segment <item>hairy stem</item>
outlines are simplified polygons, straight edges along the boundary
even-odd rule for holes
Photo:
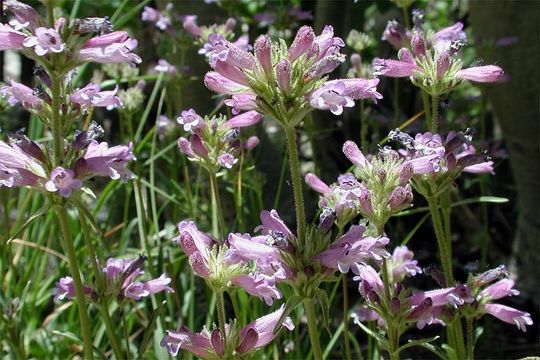
[[[224,343],[226,347],[226,335],[225,328],[226,330],[225,323],[226,325],[225,314],[224,298],[223,291],[219,290],[216,295],[216,305],[218,321],[218,325],[223,339],[223,343]]]
[[[473,323],[473,318],[471,317],[467,317],[466,321],[467,327],[467,356],[468,360],[474,360],[474,333],[473,335],[474,330]]]
[[[344,340],[345,360],[351,360],[351,352],[349,334],[349,315],[348,292],[348,283],[346,274],[342,274],[343,301],[343,326],[344,324],[343,331]]]
[[[431,115],[432,115],[431,127],[430,131],[434,134],[438,132],[439,122],[439,113],[438,115],[439,109],[439,97],[433,94],[432,99],[432,111]]]
[[[302,180],[300,170],[300,166],[297,148],[297,140],[295,127],[285,126],[284,129],[286,134],[290,168],[292,180],[294,196],[295,207],[297,226],[297,235],[300,242],[305,241],[305,216]]]
[[[305,298],[304,301],[304,306],[308,322],[308,330],[311,342],[311,345],[315,360],[322,360],[323,358],[321,349],[319,341],[319,334],[318,332],[316,314],[315,316],[314,302],[312,298]]]
[[[432,125],[431,120],[432,122],[431,115],[431,107],[430,105],[429,94],[424,90],[421,91],[423,104],[424,109],[424,113],[426,121],[426,127],[427,129],[431,129]]]
[[[214,237],[221,243],[224,241],[224,234],[225,228],[220,196],[217,179],[216,173],[213,171],[209,171],[209,174],[211,182],[211,186],[212,200],[211,204],[212,208],[212,229]]]
[[[454,282],[453,274],[452,269],[452,260],[449,256],[448,252],[448,248],[447,241],[450,239],[446,239],[440,212],[438,208],[438,199],[435,197],[428,197],[427,200],[431,217],[432,219],[434,229],[438,244],[442,267],[445,278],[446,286],[452,286]]]

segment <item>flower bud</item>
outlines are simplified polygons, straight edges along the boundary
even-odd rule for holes
[[[400,167],[399,181],[400,185],[404,185],[408,183],[412,177],[414,173],[414,165],[409,161],[405,161]]]
[[[371,199],[371,195],[370,191],[366,188],[365,187],[361,189],[360,199],[359,197],[360,204],[365,215],[369,216],[373,214],[373,208]]]
[[[325,233],[330,230],[334,222],[336,216],[336,212],[331,208],[324,206],[321,214],[319,218],[319,223],[318,227],[319,231]]]
[[[272,69],[271,59],[272,45],[271,39],[266,35],[260,35],[256,40],[254,44],[254,51],[258,61],[261,66],[266,73],[269,73]]]
[[[196,156],[192,149],[191,145],[189,140],[183,137],[180,137],[178,140],[178,146],[181,152],[189,157],[194,157]]]
[[[406,48],[401,48],[398,52],[398,58],[399,60],[404,62],[413,64],[415,61],[414,62],[414,57],[410,50]]]
[[[381,39],[390,43],[394,48],[398,49],[403,47],[404,41],[408,38],[407,30],[404,25],[399,24],[396,20],[392,20],[388,22]]]
[[[214,350],[219,357],[222,357],[224,353],[224,343],[223,338],[219,329],[215,328],[211,333],[210,337],[212,346]]]
[[[404,204],[407,198],[407,193],[404,187],[400,186],[397,186],[392,192],[389,199],[388,204],[392,210],[398,210],[403,207]]]
[[[391,308],[392,314],[396,315],[399,314],[399,313],[401,309],[401,303],[398,297],[393,297],[390,304]]]
[[[36,159],[43,162],[45,158],[44,154],[39,145],[21,133],[17,133],[15,136],[15,143],[22,151]]]
[[[184,29],[193,35],[197,37],[200,37],[202,33],[201,29],[196,23],[197,16],[195,15],[188,15],[184,17],[183,25]]]
[[[436,63],[437,77],[439,80],[443,78],[450,65],[451,60],[449,55],[446,51],[438,55],[438,57]]]
[[[256,136],[251,136],[246,140],[244,144],[244,148],[249,151],[256,147],[259,143],[260,141],[258,137]]]
[[[278,86],[280,89],[286,93],[289,93],[291,88],[291,66],[288,60],[281,60],[276,66],[276,75]]]
[[[312,173],[307,173],[305,176],[305,182],[314,190],[321,194],[324,194],[329,193],[332,191],[330,187],[314,174]]]
[[[358,166],[361,168],[368,165],[368,163],[366,159],[358,147],[354,142],[350,141],[346,141],[343,146],[342,150],[345,155],[353,164]]]
[[[427,45],[424,37],[420,32],[416,32],[413,36],[411,42],[411,46],[413,54],[417,57],[423,57],[426,55]]]
[[[353,53],[350,58],[351,65],[356,69],[359,69],[361,65],[361,58],[360,54],[356,53]]]
[[[377,175],[381,183],[384,183],[387,177],[387,173],[386,170],[382,169],[380,169],[377,171]]]
[[[288,59],[292,62],[302,55],[309,51],[312,47],[313,41],[315,39],[315,35],[313,29],[308,26],[302,26],[298,31],[294,40],[288,51]]]
[[[197,134],[193,134],[190,139],[190,144],[192,149],[195,154],[202,157],[206,157],[208,155],[208,151],[205,147],[201,139]]]
[[[225,32],[231,32],[233,31],[235,26],[236,26],[236,20],[233,18],[229,18],[226,20],[225,27]]]

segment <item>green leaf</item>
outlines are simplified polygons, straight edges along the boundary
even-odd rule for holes
[[[409,339],[408,343],[403,345],[396,350],[398,352],[400,352],[408,348],[414,347],[415,346],[419,346],[422,344],[430,343],[438,339],[439,337],[440,336],[435,336],[433,337],[424,339],[410,340]]]
[[[41,217],[45,215],[50,210],[50,206],[48,205],[44,207],[39,211],[28,219],[16,232],[12,235],[8,241],[8,244],[14,239],[20,235],[24,230],[36,220]]]
[[[441,347],[446,351],[448,360],[459,360],[457,356],[457,354],[454,348],[453,348],[447,344],[443,344]]]
[[[366,326],[360,322],[355,323],[365,332],[372,337],[377,340],[382,348],[389,348],[387,339],[381,335],[370,329]]]
[[[328,297],[327,292],[321,289],[318,289],[316,293],[317,299],[321,307],[322,311],[322,315],[323,325],[330,336],[332,335],[330,329],[329,324],[330,314],[329,312],[330,306]]]

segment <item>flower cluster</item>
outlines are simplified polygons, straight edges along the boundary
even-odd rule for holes
[[[64,197],[69,197],[73,191],[81,188],[84,180],[94,176],[100,176],[126,180],[133,178],[133,174],[126,168],[128,161],[136,159],[132,153],[132,144],[109,147],[107,143],[95,141],[103,134],[102,128],[93,121],[88,129],[77,133],[73,142],[65,148],[66,160],[63,167],[58,166],[51,169],[50,160],[52,156],[50,149],[46,149],[21,134],[15,134],[8,143],[0,141],[0,186],[14,187],[31,186],[41,191],[55,192]]]
[[[155,24],[155,27],[162,31],[170,30],[172,26],[169,13],[172,9],[173,5],[172,3],[168,3],[166,7],[164,12],[162,12],[149,6],[145,6],[142,13],[141,18],[142,21],[153,23]]]
[[[314,108],[331,111],[335,114],[341,114],[344,107],[354,106],[354,100],[369,98],[376,100],[382,97],[376,90],[378,79],[367,80],[363,79],[347,79],[327,81],[327,75],[337,68],[345,59],[339,49],[345,45],[341,38],[335,37],[331,26],[327,26],[319,36],[315,36],[313,29],[304,25],[298,32],[291,46],[287,48],[284,42],[273,43],[268,36],[262,35],[255,41],[254,55],[227,41],[222,41],[215,46],[210,58],[214,71],[205,74],[205,85],[215,92],[233,96],[225,103],[237,111],[246,110],[254,110],[273,117],[284,126],[297,126],[308,112]]]
[[[323,208],[328,208],[335,212],[338,227],[342,228],[351,220],[360,214],[372,224],[376,230],[384,229],[384,225],[391,216],[411,205],[413,194],[409,182],[413,174],[413,165],[408,161],[404,161],[397,152],[387,149],[382,149],[378,155],[373,157],[370,161],[365,157],[354,142],[348,140],[343,146],[343,151],[346,156],[354,165],[354,175],[349,173],[338,177],[338,182],[330,186],[326,185],[314,174],[308,173],[305,179],[307,184],[313,189],[321,194],[319,205]]]
[[[278,334],[274,329],[283,327],[291,331],[295,328],[290,317],[281,318],[285,309],[282,305],[278,310],[273,312],[258,319],[241,328],[235,322],[231,324],[226,324],[225,330],[226,334],[222,334],[220,329],[215,328],[211,331],[205,328],[199,333],[191,332],[186,326],[180,326],[177,331],[171,330],[166,330],[167,334],[161,341],[161,346],[166,347],[172,357],[176,357],[180,349],[186,350],[201,359],[227,359],[241,357],[248,355],[265,346],[271,342]]]
[[[85,285],[84,290],[86,296],[93,301],[97,301],[100,296],[115,298],[120,302],[126,299],[131,299],[137,301],[156,293],[164,291],[173,292],[172,288],[167,285],[172,281],[164,273],[158,278],[143,282],[137,280],[137,278],[144,274],[142,268],[146,260],[146,256],[140,256],[136,259],[118,259],[110,258],[102,269],[103,275],[106,281],[105,289],[99,289]],[[71,277],[63,277],[56,283],[56,287],[52,291],[55,301],[75,297],[75,286]]]
[[[190,160],[199,162],[203,167],[214,172],[221,168],[231,169],[238,161],[236,155],[244,148],[247,150],[254,148],[259,142],[258,138],[254,136],[243,142],[239,139],[240,130],[238,129],[256,124],[262,119],[262,115],[254,111],[250,111],[236,116],[228,120],[224,116],[218,115],[211,118],[203,118],[196,113],[192,108],[188,110],[182,111],[181,116],[177,118],[177,122],[182,125],[184,130],[190,134],[190,138],[181,137],[178,141],[178,145],[181,152],[188,156]]]
[[[455,56],[465,44],[467,39],[463,30],[463,24],[459,22],[449,27],[443,29],[433,34],[425,34],[422,28],[423,23],[418,20],[412,33],[401,25],[394,21],[389,22],[382,38],[398,49],[398,60],[376,58],[373,62],[374,74],[392,77],[409,77],[414,84],[435,97],[449,92],[464,80],[483,83],[499,81],[504,72],[500,67],[493,65],[480,66],[463,69],[463,62]]]

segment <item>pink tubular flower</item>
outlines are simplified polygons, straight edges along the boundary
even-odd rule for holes
[[[5,24],[0,23],[0,51],[14,49],[21,49],[25,40],[27,36],[23,33],[14,29],[10,26]]]
[[[159,61],[158,59],[158,63],[154,68],[154,70],[158,72],[167,73],[170,75],[175,75],[177,71],[176,67],[167,62],[165,59],[160,59]]]
[[[37,186],[47,177],[44,169],[39,161],[23,151],[20,147],[14,144],[7,144],[1,141],[0,142],[0,186],[14,187],[23,186]]]
[[[150,22],[154,23],[157,28],[161,30],[165,30],[171,26],[171,22],[169,18],[162,13],[162,12],[148,6],[145,6],[142,14],[141,15],[141,20]]]
[[[373,100],[381,99],[382,95],[376,91],[376,87],[379,81],[378,79],[367,80],[363,79],[344,79],[338,80],[328,81],[312,93],[309,97],[310,104],[315,108],[325,110],[329,110],[336,115],[340,115],[343,111],[343,107],[351,107],[355,105],[353,100],[369,98]]]
[[[134,174],[126,168],[128,161],[136,159],[132,152],[133,144],[113,146],[109,148],[106,142],[97,143],[94,139],[88,146],[87,150],[83,158],[79,159],[77,175],[93,175],[109,177],[112,179],[121,179],[124,181],[134,178]]]
[[[218,158],[218,162],[221,166],[225,168],[230,169],[238,162],[238,159],[233,156],[232,154],[228,153],[223,153],[225,154],[221,154]]]
[[[272,69],[271,57],[272,47],[272,43],[270,39],[267,35],[260,35],[256,40],[254,44],[254,49],[255,55],[262,69],[266,72],[270,72]]]
[[[225,105],[232,107],[232,115],[236,115],[243,111],[255,110],[257,106],[255,100],[256,100],[256,96],[250,93],[240,93],[238,94],[234,94],[231,98],[224,101]]]
[[[236,116],[232,118],[225,122],[222,126],[230,128],[240,128],[255,125],[263,119],[263,115],[260,114],[255,111],[249,111],[242,114]]]
[[[199,333],[192,333],[184,324],[175,331],[171,330],[166,330],[166,335],[161,341],[159,345],[166,348],[171,356],[176,357],[180,349],[186,350],[198,357],[205,359],[209,358],[211,355],[212,344],[210,340],[210,335],[206,329]]]
[[[374,75],[381,75],[391,77],[408,77],[414,75],[414,71],[420,71],[420,68],[416,64],[408,62],[396,60],[385,59],[375,58],[373,64]]]
[[[389,239],[385,237],[374,238],[370,237],[361,237],[366,227],[359,225],[352,225],[348,232],[326,250],[315,257],[324,266],[332,269],[336,269],[343,273],[347,273],[351,267],[354,273],[359,274],[361,270],[360,265],[369,259],[374,259],[379,260],[390,255],[383,247],[389,243]]]
[[[487,297],[491,300],[495,300],[509,296],[519,295],[519,291],[513,288],[515,284],[514,280],[508,279],[503,279],[487,287],[480,292],[480,297]]]
[[[518,310],[511,307],[499,304],[485,304],[484,307],[485,312],[495,317],[504,322],[511,324],[515,324],[521,331],[526,332],[526,326],[532,325],[533,323],[531,316],[529,313]]]
[[[0,93],[4,96],[9,96],[8,103],[12,106],[19,103],[27,110],[39,110],[43,104],[43,100],[42,100],[34,94],[34,91],[30,88],[24,85],[11,80],[11,86],[4,86],[0,88]]]
[[[464,304],[465,303],[470,303],[474,301],[471,295],[470,289],[465,285],[460,285],[450,288],[446,288],[417,293],[412,295],[410,299],[411,305],[419,305],[424,299],[428,298],[432,298],[432,305],[435,307],[450,305],[455,308]]]
[[[189,260],[189,262],[196,274],[202,277],[208,277],[210,270],[208,267],[208,253],[215,243],[215,240],[208,235],[198,230],[198,229],[194,222],[190,221],[182,221],[178,224],[179,236],[173,239],[173,242],[178,243],[182,248]]]
[[[314,190],[322,194],[331,193],[332,189],[313,173],[307,173],[305,176],[305,182]]]
[[[302,55],[308,52],[312,47],[315,36],[314,32],[312,28],[308,26],[302,26],[298,31],[293,42],[288,51],[288,57],[289,61],[293,62]]]
[[[501,79],[504,75],[504,71],[500,67],[493,65],[488,65],[484,66],[481,66],[464,69],[457,71],[457,77],[471,81],[476,82],[484,83],[495,82]]]
[[[235,82],[228,79],[222,75],[217,72],[209,72],[205,74],[204,81],[205,85],[211,90],[215,92],[230,95],[237,93],[249,93],[250,91],[248,87]]]
[[[38,27],[35,31],[35,36],[30,36],[25,39],[23,43],[24,47],[30,47],[34,48],[35,53],[39,56],[43,56],[50,52],[57,53],[64,51],[65,45],[62,41],[60,35],[56,29],[50,29],[42,27]]]
[[[465,33],[463,30],[463,23],[458,22],[453,25],[440,30],[434,34],[434,38],[436,42],[441,41],[450,41],[448,42],[457,41],[466,41],[467,38]]]
[[[45,189],[50,192],[58,192],[61,196],[65,197],[69,197],[73,191],[78,189],[82,187],[82,180],[75,178],[75,172],[69,169],[65,169],[61,167],[56,167],[51,173],[50,180],[45,183]]]
[[[248,333],[253,331],[256,336],[256,341],[249,347],[243,347],[240,353],[244,354],[263,347],[269,344],[277,335],[273,330],[278,323],[285,309],[283,304],[279,309],[252,322],[240,330],[240,338],[244,340]],[[281,325],[290,331],[294,330],[294,325],[290,317],[286,317],[283,321]]]
[[[120,98],[116,95],[119,89],[117,84],[115,89],[111,91],[99,91],[101,90],[99,85],[90,83],[83,88],[75,90],[70,97],[71,101],[84,107],[105,107],[109,110],[113,109],[111,108],[122,106],[122,102]]]
[[[390,20],[392,21],[388,21],[387,25],[380,40],[388,41],[386,42],[390,43],[395,49],[399,49],[409,44],[411,39],[411,32],[404,26],[400,24],[395,20]]]
[[[54,301],[63,300],[67,298],[70,299],[75,298],[76,294],[74,283],[72,277],[63,277],[56,283],[55,288],[52,289],[52,295],[54,295]],[[92,293],[92,289],[86,286],[83,286],[83,291],[86,296],[90,296]]]
[[[188,15],[184,17],[183,26],[183,28],[194,36],[199,38],[202,34],[201,28],[197,25],[196,21],[197,17],[196,15]]]
[[[281,299],[282,295],[275,285],[274,279],[265,275],[256,273],[255,275],[243,275],[237,276],[231,279],[232,283],[240,287],[244,290],[251,295],[256,296],[263,299],[268,306],[272,306],[274,299]]]
[[[127,62],[132,65],[141,63],[141,57],[131,52],[136,48],[138,43],[137,40],[130,38],[127,32],[121,31],[117,31],[112,33],[95,37],[90,39],[85,42],[82,48],[79,52],[79,59],[82,61],[91,61],[99,63],[118,63]]]
[[[102,270],[107,280],[107,284],[110,292],[117,295],[122,298],[129,298],[137,301],[156,293],[164,291],[173,292],[173,289],[167,286],[171,281],[164,273],[158,278],[145,282],[135,281],[139,276],[143,274],[142,267],[146,259],[143,255],[136,259],[119,259],[109,258],[105,266]]]

